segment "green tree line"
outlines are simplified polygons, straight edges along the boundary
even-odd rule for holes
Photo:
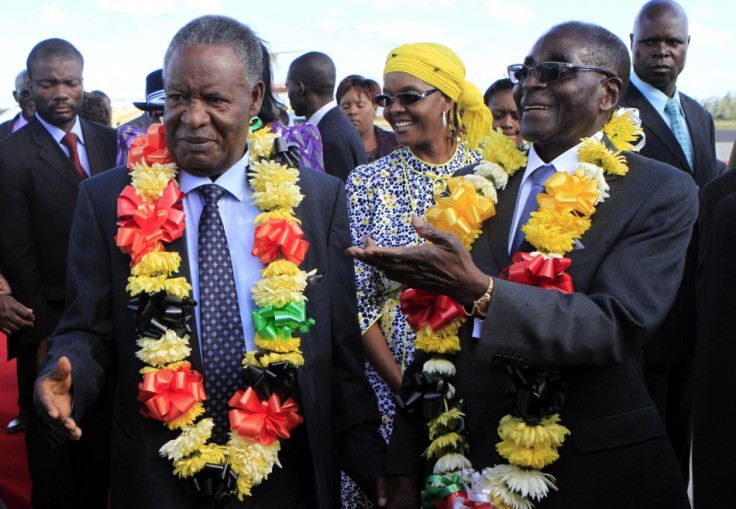
[[[715,120],[736,120],[736,96],[734,93],[728,92],[724,97],[720,98],[713,97],[706,100],[702,103],[704,108],[709,111]]]

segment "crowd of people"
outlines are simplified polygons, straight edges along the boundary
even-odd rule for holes
[[[462,59],[444,44],[408,42],[388,51],[381,83],[357,74],[338,81],[333,60],[322,52],[308,52],[292,61],[286,78],[289,106],[304,122],[290,123],[286,107],[274,93],[268,47],[248,26],[225,16],[202,16],[181,27],[164,53],[163,67],[148,74],[139,118],[113,129],[107,95],[83,90],[84,57],[68,40],[47,39],[34,46],[12,92],[21,112],[0,127],[0,332],[7,334],[9,357],[17,358],[18,414],[5,431],[25,434],[34,508],[98,507],[411,508],[730,507],[729,464],[736,449],[725,433],[736,408],[725,396],[735,384],[727,366],[733,355],[733,263],[736,178],[715,155],[715,125],[709,113],[677,87],[690,41],[686,12],[673,0],[649,0],[633,18],[630,47],[602,26],[572,21],[553,26],[484,93],[467,79]],[[390,130],[375,124],[379,108]]]

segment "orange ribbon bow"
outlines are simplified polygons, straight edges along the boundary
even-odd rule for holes
[[[229,405],[234,408],[229,413],[231,429],[236,429],[240,436],[253,439],[265,446],[272,444],[278,437],[286,439],[290,437],[289,431],[293,429],[304,420],[298,413],[298,405],[289,398],[283,404],[275,393],[268,400],[260,400],[253,388],[249,387],[244,391],[237,391],[229,401]]]
[[[191,370],[191,363],[184,363],[175,370],[169,369],[162,369],[155,372],[148,372],[144,374],[143,381],[138,385],[139,391],[138,400],[144,403],[145,407],[140,410],[143,416],[167,422],[170,422],[185,414],[198,402],[204,401],[206,397],[204,389],[202,375],[196,371]]]
[[[308,242],[302,239],[304,233],[295,221],[288,221],[281,219],[270,219],[255,229],[254,245],[251,254],[258,257],[261,263],[266,265],[274,261],[280,252],[285,259],[298,266],[303,260],[308,247]]]

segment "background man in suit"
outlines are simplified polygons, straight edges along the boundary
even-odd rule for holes
[[[297,115],[306,117],[309,124],[316,125],[319,130],[322,140],[325,172],[345,181],[349,173],[357,166],[368,162],[364,147],[355,126],[343,115],[333,98],[336,76],[335,65],[328,55],[317,52],[310,52],[294,60],[288,70],[286,82],[290,104]]]
[[[31,413],[33,388],[38,363],[45,353],[47,341],[64,309],[68,240],[80,181],[112,167],[116,148],[115,130],[77,118],[82,104],[83,58],[77,49],[64,39],[48,39],[37,44],[28,56],[27,68],[36,114],[26,126],[0,142],[0,216],[4,224],[0,242],[0,265],[16,299],[35,313],[34,325],[11,334],[8,344],[10,354],[18,357],[19,405],[26,415]],[[106,499],[109,422],[104,419],[104,406],[102,402],[87,418],[100,420],[90,422],[90,432],[83,442],[51,448],[38,418],[29,419],[26,437],[30,472],[33,483],[32,501],[35,508],[72,504],[102,507]]]
[[[497,424],[507,409],[505,376],[489,368],[510,359],[537,370],[557,369],[566,387],[560,413],[562,424],[572,431],[555,462],[544,470],[555,477],[557,488],[540,504],[547,508],[591,507],[612,509],[621,506],[614,493],[627,485],[627,499],[636,507],[690,507],[677,464],[662,423],[644,385],[638,358],[643,344],[663,320],[677,291],[677,277],[684,267],[681,253],[688,243],[697,208],[697,191],[690,178],[668,166],[624,151],[629,171],[624,177],[606,175],[610,197],[597,206],[590,229],[580,239],[583,246],[567,254],[575,293],[568,293],[521,284],[498,278],[499,273],[511,264],[510,241],[516,230],[515,208],[526,202],[534,170],[552,162],[557,171],[571,172],[577,162],[581,137],[596,136],[611,118],[629,76],[630,60],[623,41],[599,26],[570,21],[552,28],[537,41],[524,62],[527,71],[514,88],[523,138],[532,142],[527,167],[511,176],[505,189],[499,192],[495,216],[484,224],[483,231],[469,254],[455,236],[435,230],[416,219],[417,232],[432,243],[409,248],[353,247],[347,253],[388,272],[386,276],[414,287],[448,295],[483,319],[477,339],[471,337],[472,319],[461,332],[461,352],[451,358],[458,371],[452,383],[464,406],[470,460],[476,470],[507,462],[495,451]],[[387,459],[391,499],[402,493],[412,493],[407,476],[420,480],[423,476],[416,463],[425,444],[403,419],[396,420]],[[534,69],[544,62],[564,62],[574,66],[593,66],[587,72],[567,67],[557,79]],[[417,507],[417,495],[406,501],[397,501],[396,507]],[[427,356],[416,357],[411,369],[420,369]],[[532,245],[523,240],[520,251],[532,251]]]
[[[712,116],[693,99],[680,92],[677,87],[677,78],[683,70],[690,41],[687,15],[678,3],[666,0],[653,0],[643,6],[636,18],[631,36],[631,48],[633,56],[633,74],[622,101],[623,106],[638,108],[646,138],[646,143],[640,154],[668,164],[691,176],[700,188],[717,175],[724,165],[716,160],[714,126]],[[692,362],[695,344],[695,285],[697,265],[697,227],[687,251],[685,269],[677,297],[665,322],[644,348],[645,377],[648,388],[663,419],[681,465],[681,470],[685,481],[689,475],[692,405]]]
[[[57,431],[72,440],[80,436],[79,418],[97,395],[106,370],[117,368],[113,428],[112,508],[151,507],[179,509],[209,507],[212,503],[187,489],[187,481],[173,475],[171,462],[159,455],[159,447],[177,435],[157,421],[141,416],[137,389],[143,364],[136,358],[135,316],[126,289],[131,260],[116,247],[117,197],[130,180],[127,169],[121,167],[83,184],[70,243],[70,276],[69,305],[54,336],[35,391],[40,407]],[[304,199],[295,211],[310,247],[301,268],[320,271],[305,291],[308,315],[317,323],[300,341],[305,363],[299,370],[297,387],[293,394],[306,420],[281,444],[280,464],[243,504],[234,500],[225,507],[333,507],[338,495],[336,462],[358,477],[362,487],[382,497],[382,449],[376,400],[364,376],[351,261],[342,254],[349,242],[346,200],[341,181],[302,167],[299,182]],[[179,169],[178,180],[185,197],[186,231],[166,248],[182,255],[181,275],[193,283],[193,299],[201,302],[198,251],[199,216],[203,208],[202,186],[215,184],[226,190],[218,205],[226,237],[238,298],[233,298],[233,313],[243,318],[242,349],[255,350],[250,318],[253,307],[250,289],[262,266],[250,253],[254,230],[253,219],[258,212],[245,176],[249,155],[246,142],[250,118],[259,111],[264,89],[261,79],[261,43],[249,28],[227,17],[207,16],[195,19],[180,30],[172,40],[164,60],[166,142]],[[224,375],[206,374],[214,367],[202,358],[209,332],[202,324],[204,309],[199,319],[191,318],[190,358],[193,368],[204,374],[207,393]],[[70,417],[73,382],[74,418]],[[95,259],[95,266],[84,266],[87,259]],[[207,401],[208,414],[214,411]]]
[[[17,76],[15,82],[15,89],[13,92],[13,97],[18,104],[21,110],[14,118],[0,124],[0,140],[24,126],[31,120],[35,112],[35,107],[30,88],[27,70],[22,70]]]

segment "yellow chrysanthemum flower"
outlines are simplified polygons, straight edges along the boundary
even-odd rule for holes
[[[428,435],[431,440],[442,434],[456,430],[458,425],[465,415],[462,411],[456,408],[451,408],[445,411],[444,411],[434,418],[429,420],[427,424],[428,428]]]
[[[597,183],[589,178],[578,175],[571,175],[565,172],[557,172],[545,182],[546,192],[538,194],[537,199],[540,209],[548,209],[558,212],[574,211],[585,216],[591,216],[595,211],[595,204],[598,198],[598,188]]]
[[[191,290],[191,286],[184,277],[176,278],[168,278],[164,275],[159,276],[131,276],[128,278],[129,284],[125,287],[132,297],[142,293],[154,293],[163,290],[168,294],[181,299],[189,295]]]
[[[222,464],[225,462],[225,447],[215,444],[208,444],[201,447],[190,456],[174,462],[174,475],[186,478],[191,477],[201,470],[207,463]]]
[[[206,412],[202,402],[196,402],[189,411],[176,419],[165,423],[167,427],[171,430],[183,428],[190,425],[198,418]]]
[[[460,326],[465,321],[459,317],[452,320],[449,324],[438,331],[433,331],[428,324],[416,331],[416,337],[414,341],[415,347],[417,349],[435,353],[457,353],[460,349],[460,342],[457,334]]]
[[[635,150],[635,146],[631,142],[637,141],[638,137],[643,133],[643,129],[634,122],[630,111],[626,111],[616,115],[604,126],[603,131],[617,150]]]
[[[438,457],[445,452],[449,448],[456,450],[462,450],[463,446],[465,445],[462,437],[457,432],[451,432],[440,436],[433,440],[423,454],[427,458]]]
[[[280,134],[278,133],[270,132],[270,128],[263,128],[249,134],[247,142],[251,155],[250,154],[251,159],[256,161],[261,158],[267,158],[271,155],[274,139]]]
[[[265,192],[271,187],[278,187],[284,184],[295,186],[299,180],[299,173],[298,169],[288,167],[288,166],[269,160],[257,162],[251,162],[249,169],[250,185],[254,192]]]
[[[285,182],[277,185],[271,184],[267,184],[263,191],[254,191],[253,196],[253,202],[260,210],[269,210],[281,208],[293,209],[299,205],[304,197],[301,193],[298,185]]]
[[[610,150],[601,142],[593,138],[584,138],[582,146],[578,149],[578,158],[580,162],[587,162],[602,167],[606,173],[622,176],[626,175],[628,171],[625,157],[618,152],[615,153]]]
[[[174,362],[170,364],[166,364],[161,366],[145,366],[138,372],[144,375],[148,373],[155,373],[163,369],[169,369],[175,371],[181,366],[188,363],[187,359],[178,362]]]
[[[299,352],[300,343],[301,339],[292,337],[287,340],[277,338],[272,340],[264,339],[257,334],[255,336],[255,345],[264,350],[281,353]]]
[[[162,195],[169,182],[176,177],[177,172],[175,163],[171,163],[164,165],[156,163],[152,166],[148,166],[140,164],[136,164],[131,172],[131,184],[135,188],[138,195],[145,201],[149,203],[153,203],[159,199]]]
[[[155,366],[160,366],[184,360],[191,354],[191,348],[188,343],[189,335],[182,337],[177,336],[173,330],[169,329],[159,339],[140,337],[137,341],[137,345],[141,348],[136,352],[136,356],[145,363]]]
[[[301,351],[297,351],[295,352],[283,353],[273,352],[265,354],[261,358],[262,363],[267,366],[273,363],[285,361],[291,365],[297,367],[301,367],[304,363],[304,359]]]
[[[288,221],[294,221],[298,224],[301,224],[301,220],[300,220],[294,216],[293,209],[289,208],[281,208],[273,210],[264,212],[257,215],[253,223],[257,226],[263,224],[272,219],[278,219]]]
[[[228,443],[229,457],[229,463],[235,473],[247,480],[242,486],[238,483],[238,498],[242,501],[244,496],[250,495],[250,488],[259,484],[268,478],[275,465],[281,467],[278,457],[280,446],[280,440],[275,440],[271,445],[265,446],[256,441],[243,438],[233,432]]]
[[[251,289],[253,301],[260,307],[271,305],[282,307],[292,301],[297,303],[307,301],[303,293],[307,283],[308,272],[302,271],[294,264],[285,260],[276,260],[270,264],[261,272],[262,276]]]
[[[531,213],[532,217],[522,228],[527,240],[539,251],[550,253],[563,254],[572,250],[575,244],[575,239],[581,237],[590,226],[591,222],[589,217],[580,217],[570,213],[558,213],[549,209],[544,209]]]
[[[524,447],[505,440],[496,444],[496,448],[499,454],[505,458],[511,463],[525,467],[540,469],[554,462],[560,457],[556,447],[551,446],[531,447]]]
[[[558,447],[564,443],[565,436],[571,433],[567,428],[559,424],[560,418],[558,413],[542,419],[539,425],[535,426],[529,426],[521,419],[508,415],[504,416],[500,421],[498,431],[499,436],[504,440],[510,441],[516,445],[524,447],[545,447],[549,446]]]
[[[210,417],[202,420],[194,426],[186,426],[179,435],[178,437],[165,443],[159,450],[160,455],[169,459],[176,461],[191,454],[206,444],[207,441],[210,437],[214,422]]]
[[[519,169],[526,166],[527,162],[527,158],[526,154],[517,148],[515,142],[503,134],[500,128],[492,131],[489,135],[481,141],[482,151],[485,160],[491,162],[501,165],[507,173],[511,176]]]
[[[134,276],[157,276],[162,275],[169,276],[179,270],[181,258],[178,252],[172,252],[160,251],[157,247],[157,250],[146,254],[142,257],[141,261],[131,268],[131,274]]]

